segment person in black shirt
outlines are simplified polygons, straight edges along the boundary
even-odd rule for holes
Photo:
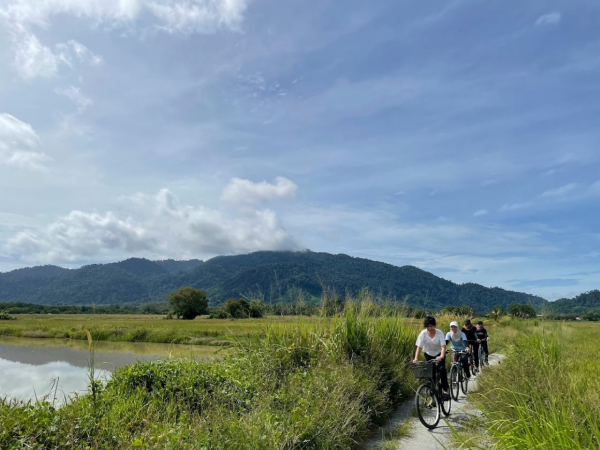
[[[485,354],[485,363],[488,364],[489,351],[488,350],[488,343],[489,337],[487,331],[483,326],[483,321],[478,321],[476,326],[475,333],[475,337],[478,344],[482,346]]]
[[[464,326],[461,330],[465,335],[467,337],[467,341],[471,348],[472,354],[474,359],[475,367],[479,367],[478,351],[479,347],[477,340],[475,336],[476,329],[471,323],[470,319],[466,319],[464,322]]]

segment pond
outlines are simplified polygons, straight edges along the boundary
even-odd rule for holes
[[[84,393],[87,389],[91,354],[86,341],[62,339],[0,338],[0,396],[21,400],[31,400],[48,395],[58,403],[63,402],[65,398],[77,393]],[[137,361],[151,361],[169,358],[192,358],[197,360],[215,358],[220,356],[221,347],[191,345],[96,341],[94,355],[95,377],[106,381],[114,370]]]

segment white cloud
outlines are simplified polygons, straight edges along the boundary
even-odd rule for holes
[[[477,217],[489,214],[489,211],[485,209],[481,209],[472,214],[475,217]]]
[[[72,68],[75,62],[97,65],[102,62],[102,58],[91,51],[84,45],[73,40],[57,44],[54,51],[40,41],[30,28],[34,26],[50,28],[53,16],[62,14],[90,20],[94,26],[100,23],[107,23],[113,27],[132,27],[141,16],[153,18],[152,26],[170,33],[192,34],[197,33],[209,34],[225,29],[239,32],[248,0],[73,0],[7,0],[0,8],[0,23],[4,23],[12,38],[15,57],[13,65],[19,74],[26,79],[41,77],[50,77],[56,75],[62,62]]]
[[[147,6],[160,21],[159,27],[170,33],[181,33],[185,34],[200,33],[213,33],[222,28],[227,28],[233,30],[239,30],[247,4],[247,0],[186,0],[182,1],[150,2]]]
[[[45,227],[32,229],[20,232],[9,239],[5,249],[7,253],[24,261],[39,263],[74,261],[90,259],[114,258],[132,254],[163,258],[202,258],[216,255],[243,253],[260,250],[302,249],[282,226],[275,212],[268,209],[236,211],[232,213],[200,206],[181,205],[178,199],[167,189],[163,189],[155,195],[137,194],[131,197],[130,210],[120,214],[109,211],[105,213],[74,211]]]
[[[22,78],[29,79],[40,77],[51,77],[57,74],[59,61],[56,55],[47,47],[41,44],[34,34],[26,33],[15,39],[15,55],[13,65],[17,72]]]
[[[0,113],[0,164],[31,169],[43,169],[43,163],[49,160],[49,157],[43,153],[35,151],[35,148],[39,146],[41,142],[38,136],[30,124],[21,121],[12,115],[5,113]]]
[[[46,0],[42,2],[38,0],[7,0],[4,7],[0,9],[0,16],[4,16],[14,23],[25,25],[35,25],[43,27],[49,27],[52,16],[62,14],[89,19],[95,22],[107,22],[114,26],[119,26],[134,22],[141,16],[148,12],[155,20],[155,25],[169,32],[196,33],[211,33],[223,28],[238,30],[243,20],[243,14],[248,4],[248,0],[91,0]]]
[[[92,100],[84,95],[78,87],[72,86],[67,87],[69,88],[60,89],[56,89],[55,92],[68,98],[77,104],[79,112],[82,112],[94,103]]]
[[[561,197],[565,195],[577,187],[577,183],[569,183],[569,184],[553,189],[546,190],[546,191],[541,194],[541,197]]]
[[[222,195],[221,199],[230,204],[241,206],[251,206],[259,203],[263,201],[281,198],[294,198],[297,190],[297,185],[288,179],[281,177],[277,177],[274,185],[265,181],[257,183],[251,181],[238,178],[233,178],[225,188]]]
[[[525,202],[524,202],[508,204],[503,205],[499,210],[501,212],[513,211],[516,210],[528,208],[534,205],[531,201],[527,201]]]
[[[13,31],[12,38],[14,45],[14,57],[13,66],[19,75],[24,79],[47,78],[57,75],[59,68],[62,64],[66,65],[72,69],[76,63],[82,63],[94,66],[98,65],[102,62],[102,58],[92,52],[84,45],[74,40],[70,40],[65,43],[60,43],[56,45],[54,50],[42,44],[34,34],[19,27]]]
[[[561,14],[558,12],[550,12],[552,13],[545,14],[541,16],[536,20],[535,25],[549,25],[559,23],[561,19]]]

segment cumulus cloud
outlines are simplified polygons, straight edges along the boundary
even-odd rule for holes
[[[198,206],[183,205],[175,195],[167,189],[162,189],[155,195],[137,194],[130,198],[130,210],[122,214],[74,211],[43,228],[21,231],[8,240],[5,250],[8,254],[29,262],[44,263],[109,258],[134,254],[162,258],[179,258],[206,257],[223,254],[245,253],[260,250],[297,250],[301,248],[281,224],[275,212],[268,209],[259,209],[230,212]]]
[[[35,150],[42,142],[30,124],[26,123],[7,113],[0,113],[0,165],[7,165],[24,168],[33,169],[42,169],[45,162],[49,160],[49,157],[43,153]]]
[[[297,185],[288,179],[281,177],[277,177],[274,184],[264,181],[257,183],[251,181],[238,178],[233,178],[225,188],[222,195],[221,199],[230,204],[241,206],[251,206],[269,200],[287,198],[294,198],[297,190]]]
[[[485,209],[481,209],[477,211],[472,215],[475,217],[477,217],[489,214],[489,211]]]
[[[560,22],[561,18],[561,14],[558,12],[550,12],[552,13],[548,13],[541,16],[536,20],[535,25],[550,25],[555,24]]]

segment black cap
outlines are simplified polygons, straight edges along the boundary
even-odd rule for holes
[[[470,319],[466,319],[464,322],[464,325],[468,325],[472,323],[471,322]]]
[[[477,325],[483,325],[483,320],[482,322],[481,320],[477,322]]]

